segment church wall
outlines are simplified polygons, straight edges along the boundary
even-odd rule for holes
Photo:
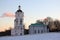
[[[11,35],[17,36],[24,35],[24,26],[23,21],[24,17],[23,19],[24,14],[22,10],[20,9],[20,5],[19,8],[15,13],[15,17],[14,24],[14,28],[15,29],[11,30]]]
[[[35,26],[30,25],[29,28],[29,34],[35,34],[44,33],[48,32],[47,26],[37,26],[39,25]]]

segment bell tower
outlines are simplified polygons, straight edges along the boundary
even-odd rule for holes
[[[16,36],[23,35],[24,35],[24,26],[23,21],[24,17],[23,19],[24,15],[24,13],[21,9],[21,6],[19,4],[18,9],[15,13],[15,17],[14,24],[14,29],[10,32],[12,33],[10,34],[15,36],[16,34]]]

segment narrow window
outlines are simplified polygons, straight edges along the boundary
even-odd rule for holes
[[[20,19],[20,23],[21,25],[23,20],[21,19]]]
[[[38,29],[38,33],[41,33],[39,31]]]
[[[36,33],[36,30],[33,32]]]
[[[22,35],[22,33],[19,34]]]
[[[18,19],[15,19],[16,24],[18,24]]]
[[[43,33],[43,30],[41,30],[41,33]]]
[[[21,26],[21,31],[23,29]]]

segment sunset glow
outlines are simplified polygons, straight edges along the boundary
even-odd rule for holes
[[[36,21],[36,20],[40,19],[38,20],[43,19],[47,17],[52,17],[54,19],[59,19],[60,21],[60,0],[26,0],[28,1],[24,0],[0,0],[0,31],[4,31],[10,29],[10,27],[13,28],[14,26],[15,12],[17,11],[18,7],[18,5],[21,5],[21,10],[23,10],[24,14],[24,24],[26,29],[28,29],[28,27],[31,23],[35,23]]]

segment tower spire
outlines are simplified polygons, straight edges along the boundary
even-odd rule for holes
[[[17,12],[22,12],[21,7],[19,4]]]
[[[19,4],[18,8],[20,9],[21,6]]]

